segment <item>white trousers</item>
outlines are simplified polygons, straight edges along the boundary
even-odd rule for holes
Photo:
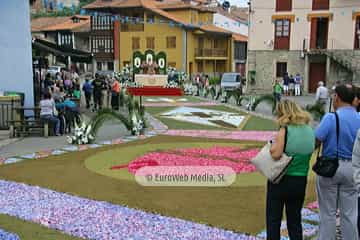
[[[300,96],[301,95],[301,91],[300,84],[295,84],[295,96]]]

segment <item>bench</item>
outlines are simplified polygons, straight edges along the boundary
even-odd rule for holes
[[[48,137],[49,135],[49,127],[50,123],[48,121],[44,121],[39,119],[34,119],[36,120],[14,120],[8,121],[10,127],[9,136],[11,138],[18,136],[31,135],[29,134],[37,133],[44,136],[44,137]]]

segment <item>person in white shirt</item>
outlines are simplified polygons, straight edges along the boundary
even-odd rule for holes
[[[51,94],[48,92],[44,94],[44,99],[40,101],[40,106],[41,110],[40,113],[40,117],[42,120],[51,122],[56,125],[55,126],[54,131],[55,131],[55,135],[58,136],[60,135],[60,121],[55,115],[55,103],[53,99],[51,98]]]
[[[295,85],[295,96],[300,96],[301,94],[301,89],[302,79],[299,73],[297,73],[294,79]]]
[[[327,88],[325,87],[323,82],[321,80],[318,84],[318,87],[316,93],[316,103],[320,104],[324,109],[328,101],[329,96],[329,92]]]

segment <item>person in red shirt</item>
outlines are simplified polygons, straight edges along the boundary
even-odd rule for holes
[[[120,87],[120,83],[116,80],[118,79],[114,79],[112,85],[112,96],[111,103],[112,109],[119,110],[119,101]]]

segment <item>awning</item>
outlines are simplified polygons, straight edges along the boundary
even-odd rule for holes
[[[91,63],[93,57],[91,53],[83,51],[76,49],[67,48],[59,46],[56,44],[45,40],[34,38],[32,41],[32,45],[33,49],[34,49],[55,55],[55,56],[66,57],[70,56],[72,61],[72,62],[76,62]]]

